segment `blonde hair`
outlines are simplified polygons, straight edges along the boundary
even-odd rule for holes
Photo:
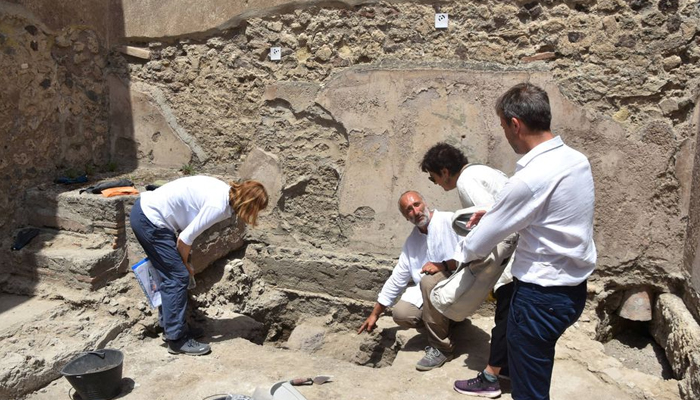
[[[237,216],[248,224],[254,226],[256,225],[259,212],[267,207],[268,203],[268,195],[264,187],[260,182],[252,180],[248,180],[241,182],[230,182],[231,188],[229,192],[229,203]]]

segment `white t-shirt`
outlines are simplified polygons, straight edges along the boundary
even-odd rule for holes
[[[421,272],[423,266],[428,262],[440,262],[451,259],[460,238],[452,228],[451,224],[453,213],[449,212],[442,212],[435,210],[428,226],[428,233],[424,234],[415,226],[405,242],[399,259],[391,275],[384,285],[378,296],[378,302],[387,307],[393,305],[401,291],[406,290],[401,299],[421,308],[423,301],[420,290]],[[407,287],[411,279],[416,286]]]
[[[140,197],[142,210],[147,218],[156,226],[169,229],[176,233],[180,232],[179,237],[185,244],[190,245],[203,232],[216,223],[231,217],[233,213],[229,203],[229,197],[230,185],[216,178],[206,176],[183,177],[170,182],[152,191],[142,193]]]
[[[478,206],[488,209],[496,202],[498,195],[508,181],[507,175],[501,171],[485,165],[477,164],[468,164],[461,172],[456,183],[461,203],[463,208]],[[509,262],[494,287],[494,292],[500,287],[513,281],[511,269],[514,259],[512,256]]]
[[[508,176],[499,170],[480,164],[468,164],[461,172],[456,183],[461,203],[463,208],[468,208],[474,206],[478,206],[489,207],[495,203],[498,194],[505,185],[508,180]]]

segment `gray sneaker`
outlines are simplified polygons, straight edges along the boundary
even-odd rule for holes
[[[431,346],[427,346],[425,349],[426,353],[424,357],[416,363],[416,369],[420,371],[428,371],[442,366],[446,362],[452,359],[452,354],[444,354],[439,350]]]
[[[180,339],[172,341],[168,341],[168,352],[171,354],[200,355],[208,354],[211,350],[211,347],[207,344],[201,343],[192,338],[187,335]]]

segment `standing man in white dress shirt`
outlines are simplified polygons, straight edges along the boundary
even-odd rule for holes
[[[548,400],[556,343],[565,330],[579,318],[585,306],[587,291],[586,281],[595,268],[597,254],[593,238],[594,184],[589,161],[583,154],[565,145],[559,136],[554,136],[550,129],[551,113],[547,92],[527,82],[513,87],[499,98],[495,107],[507,140],[516,153],[525,155],[517,162],[516,171],[504,188],[496,204],[485,214],[474,214],[470,224],[479,223],[461,243],[453,258],[461,263],[485,257],[500,241],[516,231],[520,235],[512,268],[515,284],[508,322],[507,338],[510,374],[512,381],[512,397],[516,400]],[[454,387],[458,392],[469,394],[472,387],[480,383],[474,379],[463,381],[456,381]]]
[[[495,203],[500,192],[508,181],[508,177],[500,170],[476,163],[469,163],[468,159],[458,148],[442,142],[434,145],[426,152],[420,164],[422,172],[428,172],[430,180],[441,187],[446,191],[457,190],[463,209],[478,206],[487,210]],[[469,394],[487,397],[498,397],[501,393],[498,375],[509,377],[508,366],[508,358],[506,337],[509,308],[514,285],[511,273],[512,260],[507,265],[493,288],[493,292],[496,299],[496,309],[494,315],[494,326],[491,331],[491,336],[489,358],[485,369],[475,378],[483,383],[472,388]]]
[[[426,371],[439,367],[452,358],[454,344],[450,334],[450,320],[434,308],[430,302],[430,293],[437,283],[449,277],[450,271],[422,267],[429,261],[440,263],[444,260],[451,259],[459,241],[459,237],[452,228],[452,213],[430,210],[422,196],[417,191],[407,191],[399,197],[399,208],[403,216],[415,226],[405,242],[399,259],[391,275],[382,288],[372,312],[359,329],[358,334],[366,330],[370,332],[375,328],[377,320],[387,307],[394,305],[392,311],[394,321],[401,327],[408,328],[426,327],[429,345],[426,349],[426,354],[416,365],[417,370]],[[406,289],[400,300],[396,302],[397,296]],[[412,279],[416,286],[408,286]]]

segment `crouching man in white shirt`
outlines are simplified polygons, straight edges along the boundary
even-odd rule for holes
[[[419,371],[427,371],[441,366],[453,357],[454,344],[450,336],[450,320],[434,308],[429,300],[431,291],[437,283],[449,277],[450,271],[446,268],[441,270],[422,267],[429,262],[439,263],[452,257],[459,241],[459,236],[454,232],[451,222],[453,214],[449,212],[431,211],[423,198],[417,191],[407,191],[399,199],[399,208],[403,216],[415,226],[405,242],[397,264],[379,294],[378,299],[370,315],[358,330],[358,334],[365,331],[371,332],[376,326],[376,321],[386,308],[395,303],[392,309],[393,319],[400,327],[409,328],[426,327],[429,345],[423,358],[415,365]],[[400,300],[396,302],[397,297],[406,288]],[[416,286],[408,286],[411,280]]]

